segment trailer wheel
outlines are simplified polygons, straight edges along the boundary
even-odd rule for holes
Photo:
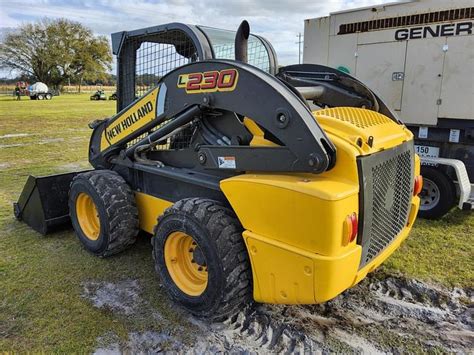
[[[45,99],[47,100],[51,100],[52,98],[52,94],[48,93],[45,95]]]
[[[43,100],[44,98],[43,94],[38,94],[37,97],[38,100]]]
[[[421,166],[421,174],[423,177],[423,187],[420,196],[421,201],[420,202],[419,216],[428,219],[436,219],[440,218],[444,215],[451,209],[455,202],[456,194],[455,186],[446,174],[435,168],[427,166]]]
[[[111,170],[102,170],[79,174],[72,180],[69,196],[69,207],[72,224],[80,241],[87,250],[96,255],[103,257],[109,256],[122,251],[135,242],[139,228],[137,208],[132,190],[121,176]]]
[[[213,320],[221,320],[231,316],[252,301],[252,275],[248,256],[242,235],[242,227],[233,212],[216,201],[198,198],[180,200],[165,211],[158,221],[152,241],[155,264],[155,268],[165,289],[172,300],[196,316]]]

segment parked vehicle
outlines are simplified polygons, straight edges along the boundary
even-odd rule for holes
[[[245,20],[236,32],[179,23],[171,23],[112,35],[112,47],[117,57],[118,98],[116,115],[89,123],[92,130],[88,152],[92,170],[40,177],[30,176],[14,209],[16,216],[43,234],[70,220],[81,243],[91,253],[103,257],[118,253],[134,243],[140,230],[153,234],[153,260],[164,289],[175,302],[197,316],[217,320],[233,316],[251,301],[290,304],[308,304],[325,302],[358,283],[390,256],[407,237],[415,221],[420,201],[417,196],[421,190],[420,162],[414,151],[413,135],[379,97],[358,80],[335,69],[320,65],[297,64],[279,68],[276,55],[267,39],[250,33],[249,25]],[[161,76],[155,87],[147,91],[135,82],[136,73],[145,72]],[[139,51],[142,44],[153,41],[157,44],[148,52]],[[325,109],[311,111],[308,100]],[[163,53],[162,44],[173,48]]]
[[[31,100],[51,100],[53,96],[53,92],[49,89],[47,85],[41,82],[36,82],[36,83],[28,87],[28,88],[27,92]]]
[[[90,96],[90,100],[107,100],[107,98],[105,92],[102,90],[97,90],[94,94]]]
[[[420,217],[439,218],[449,211],[455,203],[462,209],[472,209],[474,205],[474,98],[474,44],[473,25],[474,9],[472,0],[443,1],[427,0],[395,3],[333,13],[326,17],[305,20],[304,47],[303,62],[327,65],[353,75],[380,94],[391,108],[396,111],[415,137],[415,151],[421,156],[424,187],[421,196]]]

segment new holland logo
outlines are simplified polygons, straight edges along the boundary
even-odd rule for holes
[[[110,142],[119,135],[144,117],[149,113],[153,112],[153,105],[151,101],[148,101],[138,109],[119,121],[117,124],[107,129],[106,134],[107,134],[107,138]]]
[[[239,75],[237,69],[225,69],[227,70],[203,72],[199,72],[179,75],[177,86],[179,88],[184,88],[188,94],[211,92],[229,92],[234,90],[237,84]]]

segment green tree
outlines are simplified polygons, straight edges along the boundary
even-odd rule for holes
[[[37,80],[57,88],[61,87],[68,80],[80,83],[84,80],[102,80],[107,78],[107,73],[111,68],[112,57],[109,44],[106,38],[102,36],[95,37],[91,30],[79,23],[63,19],[52,20],[47,18],[38,22],[22,25],[15,31],[6,35],[0,46],[0,67],[12,69],[27,75],[34,76]]]

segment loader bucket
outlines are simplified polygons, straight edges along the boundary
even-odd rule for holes
[[[15,217],[19,220],[23,221],[36,231],[44,235],[60,228],[67,226],[70,222],[68,204],[68,199],[69,187],[72,180],[80,172],[76,172],[39,177],[30,175],[20,196],[18,202],[13,204]]]

